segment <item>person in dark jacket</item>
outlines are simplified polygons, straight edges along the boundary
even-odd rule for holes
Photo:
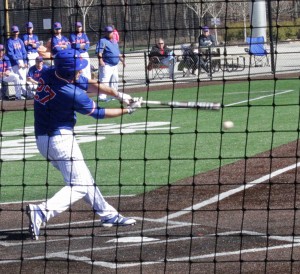
[[[205,25],[202,29],[202,32],[200,36],[199,37],[199,47],[215,47],[216,45],[216,41],[215,36],[210,34],[209,28],[206,26]]]
[[[170,79],[174,79],[174,67],[176,62],[176,58],[174,54],[172,49],[171,49],[166,45],[165,44],[163,39],[161,38],[160,37],[157,41],[156,45],[153,46],[150,52],[149,57],[154,57],[154,56],[158,57],[160,61],[163,65],[168,66],[169,70],[169,77]]]
[[[201,34],[199,37],[199,62],[201,67],[208,73],[209,73],[209,69],[207,66],[203,56],[207,56],[212,53],[211,48],[211,47],[215,47],[217,43],[214,35],[210,34],[210,31],[208,27],[207,26],[203,26],[201,30],[202,33]]]

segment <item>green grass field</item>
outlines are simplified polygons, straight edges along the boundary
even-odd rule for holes
[[[299,138],[299,80],[262,80],[241,83],[209,86],[195,88],[158,91],[147,93],[137,93],[132,96],[142,96],[147,100],[180,101],[211,101],[222,102],[225,107],[220,111],[207,111],[191,109],[175,109],[159,107],[142,108],[132,115],[127,115],[119,118],[103,120],[98,122],[92,118],[78,115],[78,126],[89,125],[99,125],[98,135],[102,140],[86,142],[80,145],[89,167],[104,195],[135,194],[151,190],[168,184],[189,176],[217,168],[221,165],[228,164],[287,143]],[[64,185],[61,175],[41,157],[37,152],[31,157],[18,160],[1,161],[0,166],[0,202],[42,199],[51,196]],[[5,147],[7,143],[24,139],[22,129],[33,126],[33,110],[1,113],[1,152]],[[226,120],[232,120],[236,126],[232,129],[227,131],[222,131],[222,123]],[[111,107],[118,106],[118,102],[114,101],[104,106]],[[119,124],[123,125],[124,134],[118,134]],[[165,122],[153,129],[153,122]],[[33,132],[28,134],[32,141]],[[94,132],[90,137],[95,140]],[[146,121],[151,126],[145,126]],[[13,131],[16,135],[7,133]],[[112,126],[117,129],[112,130]]]

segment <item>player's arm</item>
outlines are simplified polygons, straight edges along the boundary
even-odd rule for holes
[[[210,35],[210,39],[212,43],[213,48],[214,47],[217,46],[216,40],[214,35]]]
[[[6,66],[7,65],[5,70],[4,73],[6,76],[9,76],[12,70],[12,66],[10,61],[8,57],[5,57],[4,60],[6,62]]]
[[[78,43],[76,43],[76,36],[75,34],[71,34],[69,40],[71,44],[71,48],[76,49],[76,50],[80,49],[80,44]]]
[[[124,67],[126,65],[125,62],[125,55],[124,57],[121,53],[119,56],[120,60]]]
[[[98,54],[99,66],[105,66],[105,63],[103,59],[103,55],[100,51]]]
[[[24,67],[26,67],[27,69],[28,65],[27,52],[24,44],[22,40],[20,38],[21,50],[22,54],[24,63]]]
[[[120,108],[108,109],[101,108],[83,92],[81,92],[76,96],[75,109],[76,111],[84,115],[87,115],[97,119],[111,118],[118,117],[125,114],[130,114],[134,112],[137,107],[133,106],[130,105],[124,108]]]
[[[9,58],[13,60],[18,64],[19,62],[17,57],[15,56],[14,51],[14,46],[12,41],[10,40],[9,39],[7,46],[7,56],[9,56]]]
[[[34,80],[34,79],[29,76],[27,76],[27,81],[37,85],[38,83],[38,82]]]
[[[110,87],[97,81],[97,80],[92,79],[88,79],[88,88],[86,91],[89,93],[97,93],[95,94],[102,93],[113,97],[117,97],[118,96],[118,92]]]
[[[88,50],[90,47],[90,42],[86,34],[84,35],[85,39],[85,50]]]
[[[96,49],[96,53],[98,58],[99,64],[99,66],[105,66],[105,63],[103,59],[103,54],[105,47],[105,42],[101,39],[97,44]]]
[[[35,41],[32,45],[32,47],[36,49],[40,46],[40,42],[39,41],[38,36],[34,35],[34,41]]]
[[[132,109],[126,108],[119,108],[115,109],[105,109],[105,118],[111,118],[118,117],[125,114],[130,114],[134,111]]]
[[[101,83],[95,80],[86,78],[87,77],[80,76],[76,81],[75,85],[88,93],[91,93],[99,95],[100,94],[105,94],[114,97],[116,97],[120,102],[129,105],[132,101],[132,97],[128,94],[120,92],[117,91],[108,86]]]

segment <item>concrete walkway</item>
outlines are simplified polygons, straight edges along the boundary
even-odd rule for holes
[[[272,75],[271,66],[257,67],[249,66],[249,56],[244,50],[246,46],[227,46],[226,48],[227,54],[232,56],[236,61],[236,57],[245,58],[245,70],[230,71],[222,70],[213,74],[212,79],[209,78],[206,73],[201,73],[199,77],[200,81],[221,80],[228,80],[237,79],[241,77],[248,77],[262,75]],[[277,44],[274,49],[275,54],[274,57],[276,74],[279,73],[300,73],[300,42],[291,42],[289,43],[285,43]],[[119,67],[120,85],[123,79],[126,80],[125,87],[141,86],[145,86],[146,84],[145,59],[143,51],[135,52],[126,54],[126,66],[124,69],[120,63]],[[198,76],[183,77],[182,72],[177,69],[178,65],[177,61],[175,69],[176,82],[194,82],[198,81]],[[157,79],[151,79],[151,72],[149,75],[149,85],[159,85],[173,82],[169,78]],[[97,58],[91,56],[91,64],[97,67],[98,62]],[[177,56],[181,55],[180,47],[174,51]],[[224,53],[224,47],[220,47],[221,51],[221,57],[224,58],[223,51]],[[269,59],[271,63],[271,58],[269,54]]]

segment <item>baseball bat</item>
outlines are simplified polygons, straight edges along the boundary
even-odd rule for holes
[[[141,102],[144,104],[158,105],[167,106],[168,106],[176,108],[192,108],[210,110],[220,110],[221,106],[221,104],[220,103],[208,102],[186,102],[172,101],[168,102],[160,101],[152,101],[146,100]]]

